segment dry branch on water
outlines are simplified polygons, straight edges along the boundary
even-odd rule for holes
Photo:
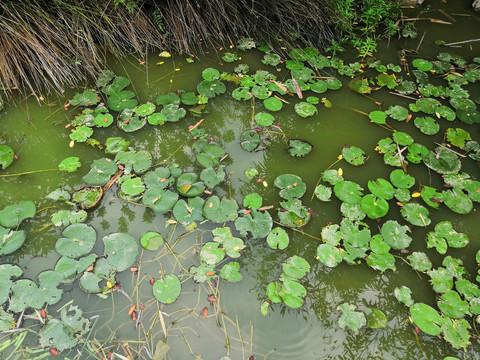
[[[92,77],[105,66],[105,56],[109,52],[119,57],[132,53],[143,57],[149,49],[166,49],[170,51],[190,53],[201,49],[202,44],[211,45],[217,43],[228,45],[242,36],[260,39],[271,45],[287,46],[295,42],[299,45],[325,46],[337,35],[328,23],[330,9],[328,0],[291,0],[279,1],[269,0],[257,1],[237,0],[233,1],[209,0],[121,1],[51,0],[0,0],[0,53],[4,55],[0,61],[0,87],[7,96],[14,90],[33,92],[40,89],[60,91],[66,85],[73,85]]]

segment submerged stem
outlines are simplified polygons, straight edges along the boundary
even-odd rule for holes
[[[37,173],[52,171],[59,171],[59,169],[44,169],[40,170],[37,170],[24,172],[20,173],[12,174],[8,174],[0,175],[0,177],[11,177],[25,175]]]

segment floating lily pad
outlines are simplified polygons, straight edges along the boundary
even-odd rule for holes
[[[188,203],[182,199],[176,202],[173,208],[173,214],[176,220],[181,224],[188,225],[196,221],[200,221],[204,219],[202,213],[202,208],[204,204],[204,200],[200,197],[188,198]]]
[[[430,61],[422,59],[416,59],[412,61],[412,65],[416,68],[421,71],[429,71],[433,68],[433,64]]]
[[[101,186],[85,186],[75,191],[72,195],[72,201],[80,205],[83,210],[89,209],[97,205],[100,201],[103,195],[103,190]]]
[[[271,230],[267,237],[267,242],[269,246],[273,249],[277,248],[281,250],[285,249],[288,246],[289,242],[289,238],[288,234],[283,228],[277,227]]]
[[[366,309],[368,310],[367,314],[367,326],[374,329],[382,329],[386,327],[388,323],[388,320],[385,314],[380,310],[376,308],[370,307]]]
[[[193,266],[189,269],[190,274],[192,274],[195,281],[199,283],[201,283],[216,276],[215,271],[214,272],[215,265],[213,264],[207,264],[203,262],[197,267]]]
[[[295,104],[294,108],[296,113],[302,117],[304,118],[312,116],[318,113],[318,112],[317,108],[313,105],[307,102],[302,102]]]
[[[142,200],[143,204],[151,207],[155,212],[159,213],[163,213],[169,210],[174,206],[177,201],[179,196],[178,193],[158,187],[156,187],[147,189],[143,195]]]
[[[336,308],[337,310],[341,310],[342,314],[338,320],[338,324],[343,330],[347,327],[351,329],[355,334],[358,334],[360,328],[366,325],[367,321],[365,316],[363,312],[355,311],[356,306],[348,303],[344,303]]]
[[[389,206],[387,201],[385,199],[377,197],[372,194],[368,194],[363,197],[361,201],[361,209],[368,217],[372,219],[376,219],[381,218],[387,214],[389,210]]]
[[[330,201],[330,200],[332,193],[332,188],[321,184],[315,188],[315,195],[319,200],[324,201]]]
[[[196,105],[199,101],[199,97],[193,92],[187,92],[181,95],[181,102],[186,105]]]
[[[130,85],[130,80],[127,78],[120,76],[115,76],[112,83],[108,85],[103,86],[102,88],[102,92],[107,95],[109,95],[120,92],[128,86]],[[103,73],[108,73],[108,77],[103,78],[101,82],[101,83],[105,83],[106,79],[110,78],[112,74],[111,72],[106,72]],[[110,81],[108,79],[107,83]]]
[[[438,312],[430,306],[426,304],[422,303],[414,303],[410,308],[410,313],[415,324],[424,332],[430,335],[439,335],[442,331],[441,327],[444,321]]]
[[[428,271],[432,268],[432,264],[427,255],[423,252],[414,252],[410,255],[406,257],[409,261],[413,269],[417,271],[424,272]]]
[[[305,206],[303,206],[301,200],[294,198],[289,199],[291,200],[285,201],[280,203],[282,207],[278,212],[278,216],[281,224],[286,226],[293,227],[301,227],[306,225],[310,220],[312,215],[309,209]]]
[[[0,267],[0,305],[2,305],[9,299],[10,289],[13,284],[12,277],[20,277],[23,272],[21,268],[15,265],[9,264],[1,264]]]
[[[378,197],[382,198],[386,200],[389,200],[393,198],[395,193],[395,189],[394,188],[390,182],[384,179],[380,178],[379,178],[375,181],[369,181],[368,184],[368,188],[372,194]]]
[[[14,158],[14,153],[13,149],[6,145],[0,145],[0,167],[1,165],[4,170],[6,168],[13,162]]]
[[[439,132],[440,127],[436,120],[430,117],[416,117],[414,121],[415,126],[423,133],[427,135],[434,135]]]
[[[450,318],[454,319],[458,319],[462,318],[466,315],[469,310],[469,306],[468,302],[461,299],[459,294],[455,291],[451,290],[446,293],[441,295],[440,299],[437,303],[440,310],[444,315]]]
[[[256,114],[254,118],[257,124],[261,125],[262,126],[268,126],[272,125],[275,119],[274,116],[269,113],[264,112],[260,112]]]
[[[390,117],[398,121],[403,121],[407,119],[408,115],[408,109],[402,106],[398,105],[393,105],[395,106],[390,106],[388,110],[385,113]]]
[[[342,181],[337,183],[334,187],[334,193],[340,200],[350,204],[360,204],[362,197],[362,193],[363,189],[357,183],[349,181]]]
[[[130,267],[135,261],[136,257],[138,254],[138,245],[136,239],[129,234],[121,233],[113,233],[106,236],[102,239],[105,247],[104,252],[106,254],[108,263],[116,269],[116,271],[120,272]]]
[[[461,167],[461,163],[457,155],[450,151],[444,148],[438,147],[435,152],[431,151],[428,154],[424,155],[422,159],[426,166],[440,174],[451,174],[455,173],[459,171]]]
[[[225,167],[221,165],[219,166],[218,166],[216,170],[214,168],[210,167],[203,170],[200,174],[200,178],[209,189],[213,189],[214,187],[223,181],[224,181],[226,174],[224,168]]]
[[[277,111],[281,110],[283,106],[283,102],[277,98],[275,97],[271,97],[264,100],[264,106],[265,106],[267,110],[273,111]]]
[[[111,176],[115,174],[118,170],[116,164],[111,159],[105,158],[94,160],[91,166],[91,170],[82,178],[85,183],[92,185],[104,185],[110,180]]]
[[[274,184],[277,187],[281,189],[279,193],[280,196],[285,199],[298,198],[302,197],[306,191],[306,185],[299,176],[291,174],[282,174],[275,179]]]
[[[385,124],[387,115],[385,112],[381,111],[373,111],[369,113],[369,117],[372,122],[379,124]]]
[[[161,95],[156,98],[156,103],[159,105],[166,106],[171,104],[174,105],[179,105],[181,101],[180,97],[176,94],[174,93],[170,93],[166,95]]]
[[[196,181],[200,178],[197,174],[193,173],[185,173],[177,177],[176,188],[180,195],[188,197],[194,197],[199,195],[203,193],[205,189],[204,183],[200,181]]]
[[[124,109],[133,109],[138,105],[138,101],[133,97],[135,97],[135,93],[131,91],[126,90],[111,94],[107,99],[108,107],[112,110],[120,112]]]
[[[26,237],[26,233],[22,230],[18,231],[11,230],[0,226],[0,240],[1,238],[0,247],[0,255],[4,255],[13,253],[21,247],[25,241]]]
[[[310,153],[313,148],[313,145],[309,142],[305,140],[299,139],[290,139],[287,143],[288,147],[287,150],[289,154],[295,157],[301,157],[305,156],[309,153]]]
[[[204,217],[216,223],[222,223],[235,220],[238,216],[237,212],[238,208],[238,204],[235,200],[231,200],[224,198],[221,199],[217,196],[212,196],[205,201],[203,208],[203,213]]]
[[[331,185],[335,185],[340,182],[344,181],[344,180],[341,174],[341,169],[335,170],[332,169],[325,171],[322,176],[322,180],[327,182],[331,184]]]
[[[72,132],[69,136],[71,140],[75,141],[76,142],[86,142],[89,137],[93,134],[93,130],[89,127],[85,126],[81,126],[72,131]]]
[[[177,122],[182,118],[184,118],[186,114],[186,110],[183,108],[181,108],[177,105],[173,104],[169,104],[164,107],[160,112],[160,116],[165,118],[166,121],[171,122]],[[161,123],[164,120],[159,118]]]
[[[55,246],[56,250],[60,255],[72,258],[77,258],[86,254],[92,249],[96,241],[96,231],[92,227],[85,224],[72,224],[66,228],[62,233],[63,237],[58,239]]]
[[[22,201],[16,204],[8,205],[4,209],[0,211],[0,225],[8,228],[12,228],[16,227],[24,220],[28,218],[32,218],[36,212],[36,208],[34,203],[29,200],[25,200],[27,201]]]
[[[140,241],[142,247],[148,250],[158,250],[158,249],[164,242],[162,235],[156,232],[147,232],[141,236]]]
[[[413,138],[409,135],[403,132],[395,131],[392,136],[393,140],[398,144],[402,146],[405,146],[413,144],[414,142]]]
[[[400,225],[397,221],[393,220],[389,220],[383,224],[381,231],[383,237],[385,242],[394,249],[398,250],[407,249],[410,245],[413,239],[407,234],[410,230],[408,226],[404,226]]]
[[[241,281],[243,277],[243,276],[240,272],[240,265],[236,262],[232,262],[224,265],[220,271],[220,276],[224,279],[232,283]]]
[[[68,157],[61,161],[61,162],[58,166],[59,170],[62,171],[73,172],[81,166],[81,162],[80,162],[78,157]]]
[[[225,255],[225,251],[221,248],[219,243],[213,242],[208,242],[203,245],[201,252],[200,250],[200,256],[201,260],[208,264],[213,264],[213,265],[218,263],[223,259]]]
[[[310,270],[310,266],[306,260],[301,257],[297,256],[292,256],[283,263],[282,267],[285,274],[292,278],[299,279],[305,276]]]
[[[179,296],[181,292],[181,283],[177,276],[170,274],[172,275],[167,275],[163,278],[156,281],[153,286],[153,294],[158,301],[162,303],[169,304],[175,302]]]
[[[453,145],[458,147],[462,149],[464,148],[467,141],[472,140],[470,134],[466,131],[460,128],[452,129],[454,128],[448,128],[446,131],[446,137],[449,142]]]
[[[409,203],[404,205],[401,209],[401,213],[404,218],[413,225],[418,226],[428,226],[431,222],[429,217],[429,212],[426,208],[421,205],[413,203]]]
[[[452,188],[454,189],[442,192],[442,199],[447,207],[453,211],[459,214],[467,214],[471,212],[473,208],[473,204],[471,200],[462,190],[457,188]]]
[[[121,151],[126,151],[130,144],[130,142],[121,137],[108,137],[105,143],[105,153],[114,155]]]
[[[408,287],[404,286],[403,286],[399,288],[395,288],[394,293],[394,294],[397,299],[398,300],[403,303],[408,307],[412,306],[414,303],[413,299],[411,297],[411,291]]]
[[[243,149],[247,151],[253,151],[257,148],[260,143],[260,137],[257,131],[253,130],[247,130],[242,133],[240,140],[241,140],[240,144]]]
[[[197,85],[197,90],[199,94],[208,98],[213,98],[217,95],[223,94],[226,90],[226,86],[221,81],[217,80],[205,80],[203,81]]]
[[[255,210],[259,209],[262,205],[263,201],[263,199],[260,195],[256,193],[253,193],[246,196],[243,201],[243,206],[251,209]]]
[[[87,90],[82,93],[77,93],[70,102],[72,106],[91,106],[96,105],[99,101],[97,97],[98,96],[95,92],[88,90]]]
[[[328,244],[320,244],[317,248],[316,254],[316,258],[323,263],[326,267],[336,267],[343,259],[341,251],[336,247],[332,245],[327,243]]]
[[[121,189],[121,191],[127,195],[131,196],[135,196],[139,195],[144,192],[145,188],[145,186],[143,183],[141,178],[135,177],[136,178],[131,178],[126,180],[122,182]]]
[[[471,344],[470,339],[470,334],[469,330],[471,327],[469,323],[464,319],[450,319],[446,318],[442,325],[442,332],[443,330],[445,340],[449,342],[454,348],[459,349],[463,348],[465,349]]]
[[[342,154],[344,159],[349,163],[353,165],[358,166],[364,164],[365,160],[366,160],[366,156],[363,150],[359,148],[354,146],[349,146],[351,147],[344,147],[342,150]]]
[[[149,169],[152,164],[152,157],[150,153],[144,150],[142,150],[135,152],[132,148],[128,151],[122,151],[116,154],[115,159],[116,164],[124,164],[124,173],[129,174],[133,170],[138,174],[142,173]]]
[[[147,104],[143,104],[134,109],[136,115],[141,116],[148,116],[154,113],[156,108],[154,104],[152,103],[145,103]]]
[[[398,188],[402,188],[407,189],[412,187],[415,183],[415,178],[410,175],[405,173],[403,170],[397,169],[398,170],[393,170],[390,174],[390,180],[393,185]]]
[[[241,217],[238,217],[235,221],[235,226],[242,236],[247,236],[248,231],[253,239],[259,238],[263,238],[267,236],[272,228],[273,222],[272,218],[268,212],[263,212],[252,210],[251,213]]]

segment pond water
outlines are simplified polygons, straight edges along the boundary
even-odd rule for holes
[[[340,264],[332,269],[316,259],[323,227],[330,223],[339,224],[342,219],[341,201],[333,195],[330,202],[319,201],[313,194],[318,178],[336,161],[344,148],[354,146],[363,149],[368,158],[362,166],[354,166],[342,160],[331,167],[342,171],[344,179],[356,182],[368,193],[367,181],[388,177],[395,168],[384,164],[382,155],[375,151],[378,141],[392,135],[392,130],[371,122],[365,114],[397,105],[408,107],[413,100],[393,94],[385,88],[368,95],[359,94],[349,88],[350,77],[339,75],[330,67],[320,72],[321,76],[335,76],[343,82],[342,89],[319,94],[305,90],[305,95],[328,99],[332,106],[315,105],[319,113],[307,118],[299,117],[293,106],[302,101],[295,95],[282,97],[288,101],[280,112],[271,112],[281,129],[253,124],[252,115],[266,110],[261,100],[237,101],[230,94],[239,85],[226,81],[227,92],[208,101],[207,112],[198,117],[187,111],[185,118],[159,126],[147,125],[138,131],[127,133],[114,126],[95,129],[93,137],[103,145],[108,137],[120,136],[130,141],[133,149],[150,151],[154,164],[169,165],[176,163],[185,172],[200,172],[203,168],[195,160],[194,140],[188,129],[204,119],[198,128],[206,131],[229,155],[222,161],[227,173],[227,181],[215,187],[214,194],[235,199],[240,204],[249,193],[261,193],[264,205],[274,205],[269,211],[274,221],[279,221],[277,214],[281,199],[273,182],[280,174],[296,174],[305,182],[307,189],[301,200],[315,214],[305,227],[287,230],[291,242],[285,250],[271,249],[264,240],[244,238],[246,248],[238,259],[243,279],[235,284],[220,279],[217,286],[211,281],[196,284],[188,273],[189,268],[200,263],[199,252],[203,243],[212,240],[211,230],[223,224],[201,223],[194,230],[175,223],[170,212],[159,214],[137,201],[125,201],[120,198],[117,185],[106,191],[99,205],[88,211],[85,222],[96,230],[98,240],[92,251],[103,254],[102,237],[115,232],[128,233],[138,240],[147,231],[160,232],[168,244],[155,251],[139,248],[135,273],[127,269],[116,276],[122,290],[99,295],[84,293],[76,283],[59,286],[64,290],[61,302],[47,308],[49,316],[58,316],[56,310],[72,300],[94,324],[88,336],[88,346],[81,345],[66,356],[81,359],[95,358],[91,353],[112,352],[128,358],[128,351],[142,359],[161,358],[164,340],[169,347],[167,359],[219,359],[224,356],[239,359],[320,359],[442,359],[447,356],[469,359],[480,358],[478,333],[472,322],[470,345],[466,350],[457,350],[444,340],[415,330],[408,308],[395,298],[394,289],[403,286],[410,287],[414,302],[436,306],[439,295],[433,291],[427,274],[414,271],[405,259],[408,254],[394,250],[396,271],[377,272],[363,260],[359,265]],[[13,174],[45,169],[55,170],[1,178],[0,208],[25,200],[34,201],[37,211],[35,217],[22,223],[20,227],[28,232],[27,240],[17,252],[1,256],[2,263],[18,264],[23,270],[22,278],[35,280],[40,272],[54,268],[59,258],[54,246],[63,231],[62,227],[49,226],[53,213],[71,206],[48,199],[47,195],[59,187],[72,191],[84,184],[82,177],[89,172],[92,161],[106,156],[100,148],[83,143],[70,144],[71,128],[64,127],[82,110],[71,105],[66,111],[63,106],[84,88],[66,89],[65,96],[47,95],[40,105],[33,96],[17,99],[0,113],[0,135],[3,142],[13,148],[18,158],[1,174]],[[251,75],[261,68],[277,76],[277,81],[284,82],[292,76],[283,64],[269,66],[262,63],[264,53],[257,50],[212,49],[209,54],[195,57],[193,64],[180,56],[163,58],[151,53],[144,65],[134,58],[110,61],[110,70],[131,80],[130,90],[134,91],[140,104],[177,90],[195,91],[205,68],[214,68],[231,74],[239,63],[249,64]],[[451,15],[457,21],[449,25],[421,20],[414,22],[418,35],[415,39],[394,39],[380,43],[379,59],[384,64],[400,64],[400,49],[406,49],[409,61],[418,58],[433,60],[440,51],[463,57],[469,65],[480,53],[480,42],[445,49],[434,44],[439,39],[448,43],[480,37],[480,15],[470,12],[470,1],[431,1],[432,10],[418,16],[451,22],[438,8]],[[380,222],[366,218],[373,236],[387,220],[394,220],[411,228],[409,252],[425,252],[435,268],[441,266],[444,256],[426,246],[426,236],[439,221],[450,220],[455,230],[469,236],[470,244],[461,249],[449,249],[446,254],[461,260],[469,274],[465,278],[475,283],[477,263],[475,255],[479,248],[477,203],[467,215],[459,215],[443,205],[436,209],[428,207],[431,226],[411,226],[402,217],[394,199],[389,201],[390,211]],[[281,304],[271,304],[266,316],[261,315],[260,306],[267,298],[265,294],[268,283],[280,280],[283,262],[295,255],[302,257],[311,265],[310,272],[300,281],[307,291],[303,306],[297,309]],[[358,334],[337,325],[342,312],[337,307],[347,302],[366,313],[371,306],[385,312],[388,322],[383,329],[363,327]],[[440,131],[434,136],[423,135],[411,120],[401,122],[390,119],[386,122],[396,130],[408,133],[418,142],[433,150],[436,142],[443,143],[446,129],[462,127],[474,140],[479,141],[478,123],[471,125],[439,119]],[[182,282],[181,294],[173,304],[162,305],[153,297],[150,279],[159,279],[168,274],[176,274]],[[409,164],[407,172],[417,180],[409,192],[421,191],[423,185],[443,190],[443,177],[421,164]],[[255,127],[270,131],[271,144],[263,150],[249,153],[240,147],[241,132]],[[305,139],[313,145],[313,151],[304,157],[293,157],[288,154],[282,133],[289,139]],[[56,170],[63,158],[80,157],[82,167],[71,173]],[[462,171],[479,181],[478,161],[462,157]],[[128,313],[131,303],[144,305],[137,325]],[[478,105],[480,89],[478,82],[465,87]],[[221,59],[225,52],[234,52],[242,58],[230,64]],[[26,318],[22,327],[38,329],[38,320]],[[244,173],[249,168],[256,168],[260,174],[251,181]],[[24,343],[31,347],[38,347],[37,335],[30,335]],[[14,352],[10,346],[0,356],[3,360]],[[365,77],[375,77],[379,72],[367,68]],[[396,76],[416,81],[403,71]],[[446,81],[436,77],[437,84],[447,85]],[[413,201],[426,206],[420,198]],[[214,293],[216,302],[208,301]]]

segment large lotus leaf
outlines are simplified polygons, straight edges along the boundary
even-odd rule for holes
[[[257,210],[261,207],[263,203],[263,199],[260,195],[256,193],[254,193],[247,195],[243,200],[243,205],[244,207],[249,208],[253,210]]]
[[[156,232],[147,232],[140,237],[140,242],[142,246],[142,247],[148,250],[158,250],[159,247],[164,244],[164,240],[161,234],[160,234]]]
[[[0,166],[4,169],[6,168],[13,162],[14,158],[14,153],[13,149],[6,145],[0,145]]]
[[[173,215],[178,222],[184,225],[188,225],[196,221],[202,221],[204,218],[202,212],[202,208],[204,204],[204,200],[200,197],[188,198],[188,203],[182,199],[176,202],[175,206],[173,208]]]
[[[111,110],[120,112],[124,109],[133,109],[138,105],[138,101],[133,97],[135,97],[135,93],[131,91],[125,90],[123,91],[117,92],[110,95],[107,100],[108,106]]]
[[[436,121],[436,120],[430,117],[416,117],[414,121],[415,126],[423,133],[427,135],[435,135],[440,130],[440,126]]]
[[[317,248],[316,254],[316,258],[328,267],[334,267],[338,265],[343,259],[341,251],[336,247],[330,244],[326,243],[327,244],[320,244]]]
[[[461,162],[457,155],[450,151],[444,148],[437,147],[435,152],[431,151],[427,154],[423,156],[422,160],[427,167],[441,174],[451,174],[455,173],[459,171],[461,167]]]
[[[61,162],[58,166],[59,170],[62,171],[73,172],[78,168],[81,166],[81,162],[80,162],[78,157],[68,157],[61,161]]]
[[[168,168],[158,167],[154,169],[156,170],[151,170],[147,172],[143,175],[143,180],[148,189],[152,188],[165,189],[172,184],[173,178],[170,177],[171,173]]]
[[[306,296],[307,291],[303,285],[296,281],[288,280],[289,281],[284,281],[278,293],[284,303],[288,306],[293,308],[297,308],[303,305],[303,300],[302,298]]]
[[[445,319],[442,325],[442,332],[443,330],[445,340],[451,344],[454,348],[459,349],[463,348],[465,349],[471,344],[470,339],[470,334],[469,330],[471,327],[469,323],[464,319]]]
[[[346,202],[350,204],[360,204],[362,197],[362,193],[363,189],[357,183],[349,181],[341,181],[334,186],[334,192],[337,197],[342,201]]]
[[[389,206],[387,201],[385,199],[377,197],[371,194],[369,194],[364,196],[361,200],[361,209],[368,217],[372,219],[376,219],[381,218],[387,214],[389,210]]]
[[[309,153],[310,153],[313,148],[312,144],[305,140],[299,139],[290,139],[287,143],[288,148],[287,149],[288,153],[292,156],[297,157],[301,157],[305,156]]]
[[[432,284],[433,290],[439,293],[445,293],[453,288],[453,276],[446,268],[440,267],[439,268],[430,270],[426,273],[430,276],[430,283]]]
[[[94,228],[85,224],[79,223],[81,224],[73,224],[64,229],[62,233],[63,237],[58,239],[55,246],[56,250],[60,255],[72,258],[77,258],[86,254],[92,249],[96,241],[96,232]]]
[[[407,256],[407,258],[409,261],[412,268],[417,271],[424,272],[428,271],[432,268],[432,264],[427,255],[423,252],[413,252],[412,254]]]
[[[235,226],[242,236],[247,236],[247,233],[250,232],[252,238],[263,238],[267,236],[272,228],[273,224],[273,220],[268,212],[263,212],[252,210],[250,213],[242,217],[237,218],[235,221]]]
[[[200,259],[206,263],[209,264],[216,264],[218,263],[224,258],[225,254],[225,250],[223,250],[222,246],[221,248],[219,243],[213,242],[208,242],[203,245],[203,246],[200,252]]]
[[[473,204],[471,200],[462,190],[457,188],[452,188],[454,189],[442,192],[442,199],[447,207],[453,211],[459,214],[467,214],[471,212],[473,208]]]
[[[480,202],[480,181],[470,180],[466,182],[464,189],[468,193],[468,197],[473,201],[476,202]]]
[[[426,208],[421,205],[413,203],[409,203],[404,205],[401,209],[401,213],[404,218],[413,225],[418,226],[428,226],[431,222],[429,217],[429,212]]]
[[[399,121],[403,121],[407,119],[408,115],[408,109],[402,106],[398,105],[393,105],[395,106],[390,106],[388,110],[386,112],[387,115],[392,118]]]
[[[399,288],[395,288],[394,293],[394,294],[397,299],[408,307],[412,306],[414,303],[413,299],[411,297],[411,291],[408,287],[404,286],[403,286]]]
[[[215,265],[213,264],[207,264],[203,262],[197,267],[193,266],[189,269],[190,274],[192,274],[194,279],[197,283],[201,283],[216,276],[215,271],[214,272]]]
[[[222,223],[235,220],[237,217],[238,206],[237,202],[233,199],[229,199],[223,198],[220,200],[218,196],[212,196],[207,199],[204,204],[203,209],[203,213],[204,217],[216,223]]]
[[[8,300],[10,292],[11,287],[14,282],[10,279],[13,277],[17,277],[21,276],[23,272],[21,268],[15,265],[9,264],[1,264],[0,267],[0,306],[4,304]]]
[[[129,179],[128,179],[123,182],[122,181],[121,189],[124,194],[131,196],[135,196],[139,195],[145,190],[145,186],[143,183],[141,178],[137,177]]]
[[[437,311],[430,306],[426,304],[422,303],[414,303],[410,308],[410,312],[412,319],[419,329],[426,333],[430,335],[439,335],[442,331],[441,327],[444,321],[444,320]]]
[[[391,183],[383,178],[379,178],[375,181],[369,181],[368,184],[368,188],[372,194],[383,199],[388,200],[392,199],[394,196],[395,190]]]
[[[178,177],[176,184],[176,188],[180,195],[188,197],[194,197],[199,195],[203,193],[205,189],[204,183],[200,181],[197,182],[199,176],[194,173],[184,173]]]
[[[413,138],[409,135],[403,132],[395,131],[392,136],[393,140],[398,144],[402,146],[407,146],[413,144],[414,142]]]
[[[236,262],[232,262],[224,265],[220,271],[220,276],[224,279],[232,283],[241,281],[243,277],[243,276],[240,272],[240,265]]]
[[[442,221],[435,226],[435,231],[436,235],[441,236],[439,237],[445,238],[449,246],[453,248],[463,248],[469,243],[469,239],[468,235],[463,233],[459,233],[454,230],[452,225],[450,221]]]
[[[32,218],[36,212],[36,208],[34,203],[30,200],[26,200],[20,202],[16,204],[6,206],[3,210],[0,211],[0,225],[9,228],[17,227],[22,221],[28,218]]]
[[[363,165],[366,159],[366,156],[363,150],[359,148],[354,146],[349,146],[351,147],[344,147],[342,150],[342,154],[344,159],[349,163],[355,166]]]
[[[274,116],[269,113],[264,112],[260,112],[256,114],[254,118],[256,123],[259,125],[264,126],[268,126],[272,125],[275,119]]]
[[[412,61],[412,65],[416,68],[421,71],[429,71],[433,68],[433,64],[430,61],[422,59],[415,59]]]
[[[136,152],[132,149],[128,151],[122,151],[116,154],[115,161],[118,164],[124,164],[124,173],[129,174],[133,170],[137,173],[143,173],[151,167],[152,163],[152,157],[150,153],[145,150],[141,150]]]
[[[95,92],[88,90],[87,90],[82,93],[77,93],[70,102],[72,106],[91,106],[97,104],[99,101]]]
[[[318,113],[318,112],[317,108],[313,105],[307,102],[302,102],[295,104],[294,108],[296,113],[302,117],[304,118],[312,116]]]
[[[295,255],[286,260],[282,265],[283,271],[288,277],[299,279],[306,275],[310,270],[310,266],[306,260],[301,257]]]
[[[340,169],[336,170],[332,169],[325,171],[322,176],[322,180],[327,182],[332,185],[335,185],[340,182],[344,181],[343,177],[342,177]]]
[[[301,200],[294,198],[290,199],[290,200],[282,202],[281,203],[282,208],[279,210],[278,215],[281,224],[285,226],[294,227],[301,227],[306,225],[310,220],[312,215],[309,209],[305,206],[303,206]]]
[[[209,189],[212,189],[217,185],[223,181],[224,181],[226,174],[223,165],[220,165],[215,169],[211,167],[204,169],[200,174],[200,178]]]
[[[91,170],[82,178],[84,182],[90,185],[104,185],[110,180],[111,176],[115,174],[118,170],[117,165],[111,159],[105,158],[94,160],[91,166]]]
[[[120,118],[117,122],[117,126],[122,130],[125,132],[133,132],[138,130],[145,126],[147,121],[145,117],[140,117],[136,115],[131,115],[130,117],[125,120],[123,120]]]
[[[446,137],[449,142],[453,145],[458,147],[462,149],[464,148],[467,141],[472,140],[470,134],[466,131],[460,128],[452,129],[454,128],[448,128],[446,131]]]
[[[385,112],[376,110],[378,111],[373,111],[369,113],[369,117],[372,122],[379,124],[385,124],[387,115]]]
[[[142,200],[143,204],[151,207],[155,212],[159,213],[163,213],[169,210],[174,206],[177,201],[179,196],[178,193],[163,189],[158,187],[147,189],[143,195]]]
[[[129,234],[121,233],[114,233],[106,236],[102,239],[105,245],[104,252],[106,254],[108,263],[116,268],[116,271],[120,272],[130,267],[135,261],[138,251],[138,245],[136,239]]]
[[[274,182],[275,186],[281,189],[279,193],[280,196],[285,199],[298,198],[302,197],[306,190],[306,185],[299,176],[291,174],[284,174],[277,177]]]
[[[156,281],[153,286],[153,294],[158,301],[162,303],[169,304],[175,302],[181,292],[181,283],[176,275],[170,274],[172,275],[167,275],[163,278]]]
[[[355,222],[347,219],[343,219],[341,225],[341,233],[344,239],[344,244],[352,246],[356,248],[365,247],[367,246],[371,238],[371,233],[369,229],[365,227],[365,228],[360,229],[360,224],[364,224],[359,222]]]
[[[342,314],[338,320],[338,324],[342,329],[349,328],[356,334],[359,332],[359,329],[367,324],[366,318],[363,312],[355,311],[356,306],[348,303],[344,303],[336,308],[337,310],[341,310]]]
[[[4,255],[13,253],[22,246],[25,241],[26,237],[26,233],[22,230],[18,231],[11,230],[0,226],[0,255]]]
[[[390,180],[393,185],[398,188],[402,188],[407,189],[412,187],[415,183],[415,178],[410,175],[405,173],[403,170],[397,169],[398,170],[393,170],[390,175]]]
[[[225,84],[218,80],[204,80],[197,85],[197,90],[199,94],[208,98],[212,98],[216,96],[217,95],[223,94],[226,90],[226,88]]]
[[[272,229],[269,233],[267,237],[267,242],[269,246],[273,249],[277,248],[281,250],[285,249],[288,246],[289,242],[289,238],[288,234],[284,229],[280,227],[277,227]]]
[[[394,249],[399,250],[408,248],[412,241],[412,238],[407,234],[410,230],[408,226],[404,226],[400,225],[397,221],[393,220],[389,220],[383,224],[381,231],[383,237],[385,242]]]
[[[17,313],[19,313],[26,309],[26,308],[31,307],[31,303],[37,304],[41,300],[37,299],[38,289],[36,283],[28,279],[20,279],[13,283],[11,287],[12,295],[10,299],[8,310]],[[44,304],[42,303],[36,308],[39,308]]]
[[[316,187],[314,192],[316,197],[320,200],[323,201],[330,201],[331,195],[332,195],[332,191],[331,187],[320,184]]]
[[[467,314],[469,310],[469,306],[468,302],[461,299],[459,294],[455,291],[451,290],[446,293],[440,296],[440,300],[437,303],[440,310],[444,315],[450,318],[456,319],[463,318]]]
[[[342,234],[339,230],[340,226],[337,224],[331,224],[333,225],[328,225],[323,228],[321,233],[322,239],[325,243],[335,246],[339,245],[342,238]]]
[[[166,121],[172,122],[176,122],[178,121],[186,115],[186,110],[183,108],[179,108],[179,105],[170,104],[168,105],[167,105],[161,110],[160,115],[165,117]]]
[[[242,148],[243,149],[250,152],[255,150],[257,148],[260,143],[260,136],[257,131],[253,130],[247,130],[242,133],[242,134],[240,138],[240,144]]]

